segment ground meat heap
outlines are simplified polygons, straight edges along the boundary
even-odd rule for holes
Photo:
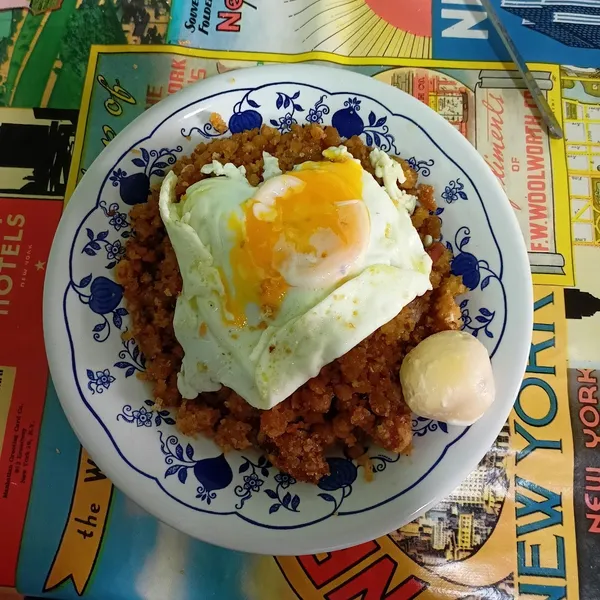
[[[414,300],[395,318],[375,332],[345,355],[323,368],[318,376],[310,380],[285,401],[268,411],[255,409],[236,393],[226,387],[215,393],[203,393],[193,400],[182,400],[177,388],[177,376],[184,352],[175,337],[172,323],[177,298],[182,286],[177,260],[159,214],[157,189],[152,192],[147,203],[134,206],[130,214],[134,234],[127,243],[126,255],[117,268],[117,279],[122,286],[132,321],[131,331],[146,359],[147,371],[141,376],[151,384],[158,407],[177,407],[177,427],[186,435],[201,434],[212,438],[224,450],[241,450],[254,446],[264,451],[275,466],[300,480],[314,482],[330,472],[325,452],[336,443],[343,445],[348,456],[356,458],[363,454],[367,444],[373,442],[390,451],[408,454],[412,443],[411,415],[403,400],[398,371],[405,354],[423,339],[439,331],[460,328],[460,310],[455,301],[456,296],[465,291],[460,279],[450,273],[450,254],[437,240],[440,236],[440,219],[431,213],[436,209],[431,186],[417,184],[417,173],[401,160],[406,179],[401,188],[418,197],[419,202],[412,219],[434,263],[431,278],[433,290]],[[214,160],[245,166],[248,180],[253,186],[262,182],[263,150],[278,158],[283,172],[302,162],[322,160],[322,150],[343,143],[366,171],[374,173],[368,158],[371,150],[357,136],[343,142],[335,129],[312,124],[304,127],[294,125],[291,132],[284,134],[268,127],[199,145],[190,157],[182,158],[173,168],[179,179],[176,191],[178,199],[190,185],[206,177],[199,172],[202,166]]]

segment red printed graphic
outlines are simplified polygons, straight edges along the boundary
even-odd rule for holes
[[[17,560],[31,484],[48,376],[42,329],[42,292],[49,251],[62,209],[62,202],[0,198],[0,329],[2,336],[0,351],[0,528],[2,535],[0,569],[0,586],[14,586]]]
[[[364,544],[329,554],[322,560],[314,556],[303,556],[297,558],[310,581],[318,588],[323,586],[362,561],[375,552],[380,549],[380,545],[373,541]]]
[[[390,556],[384,556],[362,571],[325,596],[326,600],[352,600],[358,598],[362,600],[412,600],[416,598],[427,588],[427,584],[414,576],[410,576],[393,589],[389,589],[394,573],[398,565]]]

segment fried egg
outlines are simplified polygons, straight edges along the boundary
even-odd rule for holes
[[[214,176],[191,185],[178,203],[175,194],[177,175],[169,172],[160,191],[160,214],[176,254],[184,286],[176,304],[173,329],[185,352],[177,386],[183,398],[194,398],[201,392],[215,391],[225,384],[258,409],[269,409],[285,399],[326,365],[344,354],[398,314],[410,301],[432,288],[429,279],[432,263],[408,214],[415,202],[398,188],[404,176],[396,161],[387,162],[378,151],[370,158],[386,185],[382,187],[343,146],[323,151],[325,160],[300,164],[291,171],[282,174],[274,157],[265,156],[265,181],[256,188],[248,184],[244,168],[215,161],[201,170]]]

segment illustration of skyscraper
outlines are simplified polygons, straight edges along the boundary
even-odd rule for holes
[[[573,2],[558,0],[501,0],[502,9],[521,18],[523,26],[543,34],[571,47],[597,49],[600,45],[600,3],[596,0],[580,0]]]

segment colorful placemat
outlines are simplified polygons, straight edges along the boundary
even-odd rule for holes
[[[149,598],[253,600],[508,599],[599,599],[600,577],[593,564],[600,548],[600,482],[598,390],[600,347],[600,89],[598,22],[600,9],[594,1],[501,0],[497,7],[534,73],[564,128],[566,140],[549,140],[535,107],[502,49],[478,1],[433,0],[391,3],[374,0],[191,0],[187,2],[159,0],[65,0],[0,4],[0,72],[0,560],[0,593],[68,598],[80,596],[100,600]],[[42,337],[41,294],[49,248],[64,203],[83,173],[112,138],[142,111],[183,86],[218,73],[259,64],[304,61],[332,64],[374,77],[410,93],[439,112],[475,145],[507,191],[527,243],[535,290],[534,335],[527,371],[509,421],[477,469],[447,498],[417,520],[382,538],[344,551],[314,556],[276,558],[240,554],[199,543],[157,521],[115,490],[71,432],[48,376]],[[483,315],[470,315],[471,329],[485,328]]]

